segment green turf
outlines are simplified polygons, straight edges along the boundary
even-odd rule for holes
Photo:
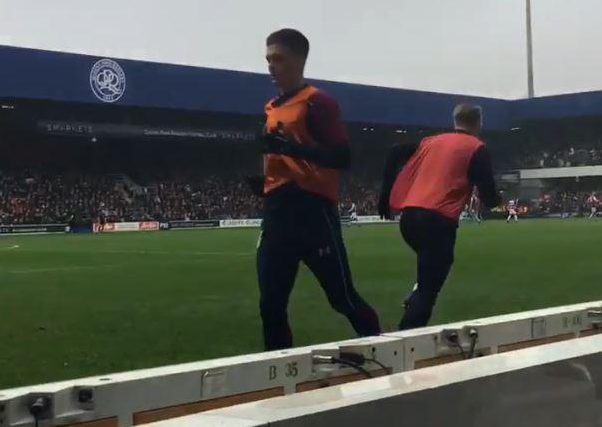
[[[0,388],[260,351],[261,347],[254,259],[257,230],[203,230],[109,235],[0,237]],[[529,309],[600,299],[600,247],[602,243],[602,222],[542,220],[509,225],[503,222],[463,226],[460,231],[455,265],[436,309],[433,323],[474,318]],[[378,310],[384,327],[390,328],[397,323],[401,312],[401,301],[414,282],[414,257],[401,241],[395,226],[379,226],[345,229],[345,235],[356,284],[361,292]],[[297,346],[352,337],[353,333],[345,320],[331,310],[315,281],[306,269],[302,269],[291,301],[290,314]]]

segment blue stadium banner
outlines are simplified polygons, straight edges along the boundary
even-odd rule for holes
[[[93,104],[167,108],[203,112],[263,115],[264,104],[277,94],[268,75],[263,74],[93,56],[4,46],[0,46],[0,98],[31,99]],[[351,122],[446,128],[452,125],[451,111],[459,102],[472,102],[481,105],[486,112],[485,126],[492,130],[510,130],[511,102],[505,100],[326,81],[308,81],[332,95],[339,101],[344,120]]]
[[[45,133],[69,136],[108,136],[128,138],[176,138],[206,140],[253,141],[256,137],[255,132],[239,130],[217,129],[197,129],[169,127],[158,127],[134,125],[57,121],[52,121],[44,120],[37,123],[38,129]]]

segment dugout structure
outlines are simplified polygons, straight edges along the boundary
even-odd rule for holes
[[[264,401],[281,396],[287,396],[364,380],[368,377],[388,377],[394,382],[399,378],[422,378],[433,374],[429,370],[462,362],[468,371],[470,363],[480,366],[512,364],[523,360],[524,354],[516,351],[532,348],[530,368],[542,363],[537,357],[551,343],[565,343],[567,350],[577,346],[583,351],[574,357],[585,356],[591,345],[602,346],[601,340],[583,342],[578,340],[599,334],[602,317],[602,300],[589,303],[532,311],[387,334],[377,337],[352,340],[300,348],[122,373],[0,391],[0,426],[5,427],[35,426],[36,418],[40,426],[124,427],[148,424],[252,402]],[[560,361],[557,349],[553,358],[541,360]],[[392,393],[404,392],[404,387],[398,386]],[[186,425],[222,425],[206,423]],[[394,377],[405,372],[408,377]],[[340,387],[335,393],[345,395]],[[482,375],[495,375],[485,370]],[[222,424],[233,427],[239,424]]]

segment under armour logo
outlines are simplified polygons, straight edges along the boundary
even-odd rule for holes
[[[320,257],[322,257],[325,255],[329,255],[331,254],[331,250],[330,246],[326,246],[325,248],[319,248],[318,252]]]

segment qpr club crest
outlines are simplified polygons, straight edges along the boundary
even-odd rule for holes
[[[90,86],[95,96],[99,99],[104,102],[110,103],[118,101],[123,95],[126,89],[126,79],[125,74],[121,66],[116,62],[110,59],[101,59],[94,64],[90,73]]]

